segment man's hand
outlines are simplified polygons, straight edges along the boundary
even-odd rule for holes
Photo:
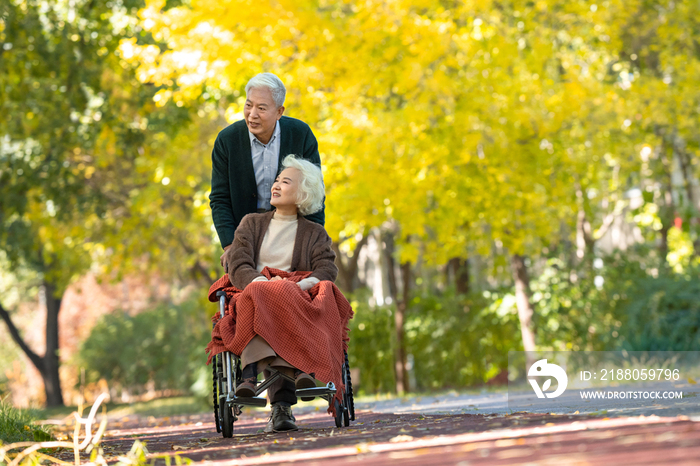
[[[232,246],[230,245],[229,245],[224,248],[224,252],[223,253],[220,257],[220,261],[223,268],[225,269],[226,273],[228,273],[228,265],[225,261],[225,258],[227,250]]]

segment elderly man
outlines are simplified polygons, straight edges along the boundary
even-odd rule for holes
[[[271,188],[282,166],[281,160],[290,153],[320,166],[317,140],[307,124],[299,120],[283,116],[286,90],[280,79],[272,73],[261,73],[252,78],[246,85],[246,99],[244,111],[244,119],[236,122],[221,131],[216,138],[212,154],[212,175],[210,203],[214,225],[224,251],[232,245],[235,232],[243,217],[250,213],[271,211]],[[267,389],[272,406],[272,413],[265,432],[291,430],[297,430],[290,406],[297,403],[294,383],[281,379]],[[323,209],[305,218],[323,225],[325,217]],[[222,266],[226,269],[225,254],[221,255]]]

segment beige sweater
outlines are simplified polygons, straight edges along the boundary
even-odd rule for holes
[[[275,212],[271,220],[268,228],[265,234],[261,245],[256,268],[259,273],[266,267],[274,268],[288,272],[292,270],[292,260],[294,247],[298,224],[297,215],[287,216]],[[315,277],[309,277],[298,282],[302,290],[307,290],[311,288],[321,280]],[[253,281],[267,281],[267,277],[261,276],[254,279]]]

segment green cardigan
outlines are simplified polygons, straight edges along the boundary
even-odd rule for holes
[[[251,153],[251,146],[247,127],[244,120],[240,120],[222,130],[217,136],[212,153],[212,171],[211,192],[209,197],[213,221],[222,246],[226,247],[233,242],[235,232],[243,217],[248,214],[257,212],[257,187]],[[291,153],[320,166],[317,140],[307,123],[283,115],[279,121],[281,135],[278,173],[282,170],[282,159]],[[325,204],[321,210],[305,218],[323,225],[325,221]]]

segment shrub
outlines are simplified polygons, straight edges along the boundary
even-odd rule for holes
[[[482,384],[507,369],[508,350],[521,348],[519,327],[511,296],[493,293],[488,300],[480,295],[458,296],[451,292],[441,296],[425,295],[413,299],[405,320],[405,336],[406,352],[412,362],[412,390],[430,390],[438,388],[453,388]],[[360,369],[360,393],[392,392],[395,388],[394,361],[395,340],[394,319],[395,305],[371,306],[367,304],[368,290],[361,290],[351,300],[356,315],[350,322],[350,338],[349,353],[350,367]]]
[[[510,294],[495,292],[488,293],[488,298],[482,295],[472,294],[464,296],[454,294],[451,290],[441,296],[429,294],[413,298],[405,324],[407,352],[412,355],[415,380],[413,388],[420,391],[442,388],[459,388],[483,384],[508,368],[508,351],[522,349],[517,313],[514,306],[514,297]]]
[[[103,377],[114,387],[134,393],[143,392],[148,385],[157,390],[168,389],[188,392],[200,372],[204,370],[206,359],[204,349],[211,336],[211,323],[208,317],[216,310],[213,304],[192,300],[179,305],[161,305],[152,310],[132,316],[124,312],[117,312],[103,317],[96,325],[87,339],[82,343],[78,355],[78,363],[86,369],[87,382],[94,382]],[[204,309],[213,311],[208,313]]]
[[[355,313],[354,318],[349,321],[350,337],[348,352],[349,363],[351,368],[359,369],[361,380],[353,382],[355,390],[359,393],[367,393],[390,392],[394,390],[393,347],[392,338],[394,325],[393,320],[393,306],[372,306],[368,304],[369,291],[365,289],[356,292],[354,296],[347,295]]]
[[[646,265],[642,247],[639,251],[618,252],[601,258],[603,264],[596,269],[586,270],[585,265],[572,271],[557,259],[550,259],[540,276],[532,282],[533,299],[536,309],[534,320],[538,345],[541,349],[609,351],[623,349],[634,351],[700,351],[700,282],[697,270],[689,269],[682,273],[652,269]],[[595,275],[603,279],[597,287],[594,283]]]

